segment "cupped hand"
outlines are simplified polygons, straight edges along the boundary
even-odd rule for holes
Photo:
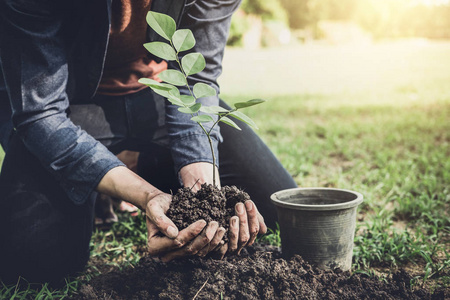
[[[226,253],[233,254],[237,254],[239,255],[243,247],[253,245],[258,234],[265,234],[267,231],[267,227],[261,214],[259,213],[257,208],[253,201],[248,200],[244,203],[236,203],[235,210],[236,215],[230,218],[230,226],[228,234],[229,242],[218,249],[222,258]]]
[[[203,219],[195,222],[183,230],[179,231],[171,220],[165,214],[169,207],[171,200],[171,196],[167,194],[160,194],[148,202],[146,212],[146,222],[148,233],[148,250],[150,255],[155,256],[159,256],[165,262],[181,257],[195,255],[204,256],[216,248],[221,242],[225,232],[224,228],[219,226],[217,222],[213,221],[207,225]],[[162,237],[160,233],[165,234]]]

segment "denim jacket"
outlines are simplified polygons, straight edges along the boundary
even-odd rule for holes
[[[92,99],[101,78],[111,22],[111,0],[0,0],[0,62],[5,82],[0,82],[0,90],[6,88],[12,112],[12,119],[16,132],[27,147],[56,179],[74,203],[83,203],[109,170],[122,164],[115,156],[96,140],[71,122],[66,113],[71,103],[85,103]],[[179,28],[188,28],[192,30],[197,41],[194,51],[203,53],[207,63],[205,70],[192,77],[190,83],[205,82],[219,91],[217,79],[221,72],[221,63],[232,13],[238,8],[240,0],[153,0],[152,10],[170,14],[178,23]],[[187,164],[199,161],[205,161],[204,157],[211,157],[208,143],[203,143],[203,133],[189,117],[179,112],[176,107],[166,102],[166,120],[171,141],[171,149],[177,170]],[[204,105],[218,105],[218,96],[200,99]],[[212,134],[216,149],[221,138],[218,128]],[[155,35],[148,29],[149,40],[155,40]],[[177,68],[170,61],[169,68]]]

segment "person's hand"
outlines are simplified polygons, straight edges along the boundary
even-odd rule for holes
[[[236,203],[235,210],[236,215],[230,218],[230,225],[228,235],[229,241],[218,249],[221,257],[223,258],[226,253],[239,255],[243,247],[253,245],[258,234],[265,234],[267,231],[267,227],[261,214],[259,213],[257,208],[253,201],[248,200],[244,203]]]
[[[258,233],[263,234],[267,232],[267,227],[264,222],[264,220],[253,201],[249,200],[244,203],[238,203],[235,208],[236,215],[230,218],[230,225],[228,235],[229,240],[228,243],[219,245],[215,250],[219,252],[220,257],[223,258],[226,253],[235,254],[239,254],[243,247],[252,245],[254,242]],[[180,175],[184,186],[192,187],[195,192],[201,188],[201,184],[206,183],[212,184],[212,166],[210,163],[202,162],[185,165],[180,171]],[[216,177],[216,185],[220,188],[218,169],[215,167]]]
[[[134,205],[146,213],[146,222],[148,233],[148,247],[150,255],[156,255],[161,256],[164,261],[168,261],[177,257],[197,254],[198,255],[205,255],[217,247],[220,243],[225,232],[224,228],[219,228],[217,222],[212,222],[206,226],[205,220],[200,220],[192,224],[179,232],[175,225],[165,214],[169,208],[172,199],[171,195],[164,193],[156,188],[127,168],[123,166],[118,166],[108,171],[101,180],[97,187],[97,191],[114,197],[122,199]]]
[[[211,163],[203,162],[198,162],[196,163],[188,164],[180,169],[179,174],[182,180],[183,186],[191,188],[194,192],[198,191],[201,187],[201,185],[205,183],[209,184],[213,184],[213,167]],[[216,185],[220,190],[220,182],[218,168],[215,166],[214,170],[216,174],[215,179],[216,177]]]
[[[169,207],[171,202],[171,196],[167,194],[161,193],[148,202],[146,210],[146,223],[148,231],[148,246],[149,254],[153,256],[160,256],[162,260],[166,262],[179,257],[197,255],[204,256],[216,248],[221,242],[225,232],[224,227],[219,227],[217,222],[211,222],[207,225],[203,219],[195,222],[186,228],[178,232],[178,230],[171,220],[165,214]],[[160,236],[160,232],[164,234],[164,236]]]

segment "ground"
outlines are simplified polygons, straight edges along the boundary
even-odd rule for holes
[[[450,162],[450,84],[450,42],[408,41],[377,42],[372,45],[302,45],[292,48],[270,49],[248,52],[238,49],[227,49],[225,55],[224,72],[219,82],[222,87],[221,97],[230,103],[255,98],[265,98],[266,103],[246,111],[260,127],[259,133],[301,187],[333,187],[350,189],[362,193],[365,199],[358,211],[352,270],[354,274],[392,278],[393,274],[403,268],[412,276],[413,289],[424,287],[431,291],[443,288],[449,289],[450,279]],[[132,267],[139,268],[139,262],[145,251],[146,235],[145,224],[139,219],[122,216],[121,222],[109,230],[95,230],[91,246],[92,263],[85,275],[69,280],[63,288],[53,289],[46,285],[39,286],[37,291],[15,289],[17,286],[0,287],[0,298],[22,297],[35,298],[37,294],[55,298],[64,297],[76,291],[101,271],[128,272]],[[274,233],[261,239],[280,245],[277,229],[273,227]],[[199,289],[204,282],[192,288]]]
[[[299,256],[295,256],[290,259],[283,259],[279,247],[258,245],[247,248],[240,256],[230,256],[221,261],[209,258],[193,258],[165,263],[151,257],[144,257],[137,266],[123,270],[117,270],[98,276],[80,288],[73,299],[256,299],[419,299],[444,299],[450,296],[450,292],[443,289],[436,290],[432,293],[426,289],[418,287],[411,287],[411,276],[405,271],[396,272],[393,276],[382,280],[359,273],[352,274],[338,270],[332,271],[325,271],[312,267]]]

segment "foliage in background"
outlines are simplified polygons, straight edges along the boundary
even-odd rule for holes
[[[275,20],[288,25],[292,30],[306,29],[312,32],[315,38],[321,38],[320,21],[353,22],[369,33],[375,38],[398,38],[417,37],[437,39],[450,39],[450,4],[432,5],[421,4],[420,1],[398,0],[304,0],[300,1],[296,0],[244,0],[240,9],[243,14],[237,14],[233,17],[228,45],[238,46],[242,44],[242,37],[249,29],[249,23],[246,16],[251,15],[260,16],[263,22]]]
[[[280,0],[288,14],[289,26],[293,29],[315,28],[320,20],[349,21],[353,21],[367,31],[377,38],[415,37],[436,38],[450,38],[450,5],[443,5],[429,6],[408,1],[402,0],[343,0],[339,1],[329,0],[306,0],[302,1],[292,0]]]
[[[230,28],[229,36],[227,41],[227,45],[232,46],[243,46],[243,38],[245,34],[252,26],[252,20],[256,17],[260,19],[264,28],[266,24],[275,22],[284,25],[282,26],[287,26],[288,16],[286,11],[281,4],[280,0],[243,0],[238,12],[233,15]]]
[[[251,26],[251,22],[250,21],[246,15],[242,13],[235,13],[232,18],[230,28],[229,35],[227,41],[227,45],[230,46],[243,46],[243,38],[245,33],[249,30]]]
[[[243,0],[240,9],[247,14],[251,14],[261,16],[263,21],[270,20],[275,20],[283,22],[286,22],[288,17],[286,11],[281,4],[280,0]]]

